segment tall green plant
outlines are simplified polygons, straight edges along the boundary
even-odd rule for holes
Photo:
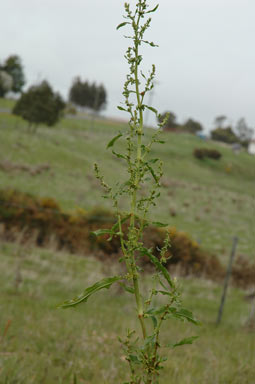
[[[151,250],[146,248],[143,241],[143,231],[149,225],[148,214],[150,207],[156,205],[155,201],[159,196],[160,180],[162,176],[162,162],[157,158],[149,157],[153,143],[163,143],[160,137],[161,128],[166,123],[160,117],[157,110],[145,104],[145,97],[152,88],[155,74],[154,64],[147,77],[140,69],[142,58],[140,51],[142,43],[155,47],[154,43],[144,39],[145,32],[149,28],[151,21],[150,14],[157,10],[158,5],[149,10],[148,0],[139,0],[133,11],[128,3],[125,3],[125,21],[118,25],[117,30],[127,25],[131,28],[132,34],[126,37],[132,40],[132,45],[127,50],[125,57],[129,65],[129,69],[123,91],[124,101],[118,108],[128,113],[130,117],[127,133],[121,132],[108,143],[107,148],[111,148],[114,155],[126,162],[128,177],[124,183],[111,186],[107,184],[97,164],[95,164],[96,176],[100,181],[106,193],[105,197],[112,199],[113,205],[116,211],[116,222],[111,229],[105,229],[94,232],[96,236],[108,234],[110,240],[115,236],[119,237],[122,251],[121,261],[126,265],[126,274],[103,279],[88,288],[79,296],[62,304],[63,308],[74,306],[89,299],[91,295],[104,288],[108,288],[113,284],[119,282],[125,291],[133,295],[136,305],[136,314],[141,330],[140,334],[133,330],[128,330],[126,338],[120,340],[130,367],[130,380],[124,384],[155,384],[159,383],[159,374],[166,357],[161,354],[161,347],[160,332],[165,321],[172,318],[197,324],[191,312],[183,307],[180,298],[175,281],[170,276],[164,265],[166,261],[167,252],[170,245],[167,230],[164,245],[161,250],[159,258],[154,255]],[[151,285],[146,295],[141,294],[141,277],[143,272],[139,266],[139,260],[142,256],[148,258],[155,268],[155,272],[151,277]],[[160,122],[159,128],[148,140],[144,135],[144,113],[146,109],[153,111]],[[130,202],[129,212],[120,212],[119,201],[123,195],[127,195]],[[114,150],[115,142],[122,137],[125,137],[126,149],[124,153],[119,153]],[[167,347],[175,347],[185,344],[191,344],[196,337],[191,337],[163,346]],[[141,187],[148,183],[148,192],[145,197],[141,192]],[[154,221],[153,225],[163,227],[167,225]],[[161,300],[156,299],[161,295]]]

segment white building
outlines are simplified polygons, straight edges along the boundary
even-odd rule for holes
[[[248,149],[248,153],[254,155],[255,155],[255,139],[252,139],[249,144]]]

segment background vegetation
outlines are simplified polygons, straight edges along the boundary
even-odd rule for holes
[[[54,237],[49,241],[47,250],[35,248],[33,238],[25,245],[19,245],[19,232],[16,231],[16,244],[0,242],[1,293],[0,302],[0,381],[6,384],[51,384],[55,383],[72,384],[76,382],[83,384],[110,384],[119,382],[120,378],[126,375],[126,362],[120,363],[118,334],[124,334],[127,326],[132,322],[133,303],[115,287],[110,295],[103,292],[94,297],[89,306],[82,306],[69,312],[57,310],[56,306],[64,300],[70,298],[98,279],[119,272],[120,265],[110,262],[108,258],[99,260],[92,255],[86,258],[68,253],[56,251],[57,246]],[[206,250],[215,253],[223,264],[228,260],[233,235],[239,236],[238,255],[244,255],[254,262],[255,217],[252,213],[254,209],[255,159],[244,151],[237,155],[226,145],[210,141],[206,142],[191,134],[164,133],[165,145],[156,147],[153,156],[163,158],[165,166],[161,203],[152,214],[153,221],[162,221],[187,232]],[[106,176],[118,180],[122,179],[122,159],[115,160],[110,151],[105,152],[105,144],[126,125],[118,121],[96,120],[92,130],[89,115],[78,113],[74,118],[65,118],[53,128],[40,126],[36,134],[31,134],[23,120],[10,114],[7,110],[13,107],[13,101],[1,99],[0,106],[5,112],[0,112],[0,188],[9,188],[31,193],[39,197],[52,197],[60,203],[60,209],[83,214],[102,204],[100,187],[93,175],[92,166],[95,160],[102,163]],[[173,334],[174,341],[183,336],[184,328],[188,335],[197,334],[201,337],[194,345],[177,349],[168,362],[162,381],[169,384],[169,376],[175,383],[190,384],[251,384],[255,375],[254,360],[255,349],[254,332],[247,325],[251,310],[250,293],[232,286],[229,291],[221,325],[216,329],[215,324],[222,287],[217,283],[192,277],[179,278],[185,304],[194,311],[203,324],[198,331],[175,322],[163,330],[169,339]],[[192,153],[196,147],[216,149],[223,155],[218,161],[208,158],[201,160],[195,158]],[[151,136],[154,131],[147,128],[146,135]],[[93,315],[100,305],[102,312]],[[110,208],[106,199],[104,206]],[[2,228],[0,224],[0,239],[2,235]],[[117,145],[123,145],[121,138]]]
[[[228,257],[233,235],[239,236],[238,254],[247,255],[251,260],[254,256],[255,216],[251,214],[255,208],[254,194],[255,176],[255,158],[244,151],[237,155],[228,147],[209,141],[205,142],[194,135],[186,134],[165,133],[164,138],[168,143],[156,146],[152,156],[163,158],[165,175],[162,182],[161,203],[152,213],[153,221],[169,222],[170,225],[187,232],[205,248],[216,253],[224,263]],[[55,198],[64,210],[72,210],[79,206],[87,211],[97,206],[102,206],[102,191],[93,174],[92,166],[95,161],[101,163],[107,178],[111,178],[116,181],[122,179],[123,168],[121,159],[114,159],[110,151],[105,152],[105,144],[124,127],[124,123],[104,120],[96,120],[93,129],[87,116],[78,114],[76,118],[64,119],[54,128],[41,127],[36,135],[29,134],[26,123],[6,112],[0,114],[0,173],[1,183],[4,187],[32,193],[36,196]],[[223,157],[217,161],[207,158],[202,161],[193,157],[193,150],[199,146],[219,150]],[[15,169],[15,165],[26,165],[31,168],[47,164],[46,170],[34,175],[27,171]],[[151,136],[154,131],[147,128],[146,135]],[[116,145],[123,146],[121,138]],[[104,206],[109,208],[109,203],[106,199]],[[121,203],[125,208],[125,200]]]

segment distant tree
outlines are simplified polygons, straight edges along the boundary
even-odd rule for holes
[[[232,127],[228,126],[230,127],[222,128],[219,127],[214,130],[211,131],[211,138],[214,140],[223,142],[231,144],[234,143],[238,143],[239,141],[239,139],[235,134],[232,128]]]
[[[203,126],[198,122],[190,118],[183,124],[183,129],[188,132],[193,134],[197,134],[196,133],[203,130]]]
[[[13,80],[11,76],[6,72],[2,70],[0,70],[0,97],[5,97],[6,93],[7,93],[10,91],[11,91],[13,84]]]
[[[107,94],[105,88],[101,83],[99,86],[94,83],[90,84],[88,81],[82,82],[80,78],[76,77],[73,81],[72,85],[69,92],[69,101],[79,106],[89,108],[97,112],[101,110],[106,106],[107,98]]]
[[[2,67],[2,70],[9,74],[12,78],[13,82],[11,90],[15,93],[17,93],[21,92],[23,87],[25,83],[25,80],[23,68],[20,57],[16,55],[12,55],[7,58],[4,63]]]
[[[176,115],[173,112],[167,111],[160,115],[160,116],[158,120],[161,122],[165,120],[167,113],[168,115],[168,119],[163,129],[167,131],[175,131],[178,126],[177,119]]]
[[[237,135],[241,142],[243,146],[247,147],[254,134],[254,130],[248,126],[244,118],[240,118],[237,123],[235,129]]]
[[[228,118],[224,115],[220,115],[216,117],[214,121],[215,127],[216,128],[223,128],[223,126],[225,122],[227,119]]]
[[[13,114],[20,116],[29,123],[29,127],[34,127],[34,132],[39,124],[44,124],[48,126],[54,126],[60,118],[61,114],[65,107],[65,104],[61,97],[58,93],[54,93],[51,87],[47,81],[43,81],[41,84],[30,87],[27,92],[23,93],[20,98],[17,102],[13,110]]]

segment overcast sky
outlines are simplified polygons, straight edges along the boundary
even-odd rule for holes
[[[254,47],[255,29],[255,0],[159,0],[160,6],[158,12],[153,14],[152,26],[146,37],[159,44],[159,48],[149,48],[144,51],[144,61],[149,69],[152,63],[156,64],[157,72],[155,92],[153,98],[153,104],[161,111],[170,110],[177,114],[180,123],[190,116],[201,122],[207,129],[211,128],[215,115],[224,114],[229,117],[230,122],[235,123],[238,118],[245,117],[250,126],[255,127],[255,51]],[[122,20],[124,1],[116,0],[0,0],[0,60],[4,60],[9,54],[17,54],[21,56],[25,71],[28,86],[45,78],[66,98],[73,78],[78,75],[85,80],[102,82],[108,91],[108,104],[105,114],[112,116],[125,117],[116,107],[122,99],[121,92],[127,68],[123,57],[127,42],[122,36],[125,30],[116,31],[116,27]],[[155,6],[158,1],[150,0],[151,6]],[[135,0],[131,0],[130,4],[135,4]]]

